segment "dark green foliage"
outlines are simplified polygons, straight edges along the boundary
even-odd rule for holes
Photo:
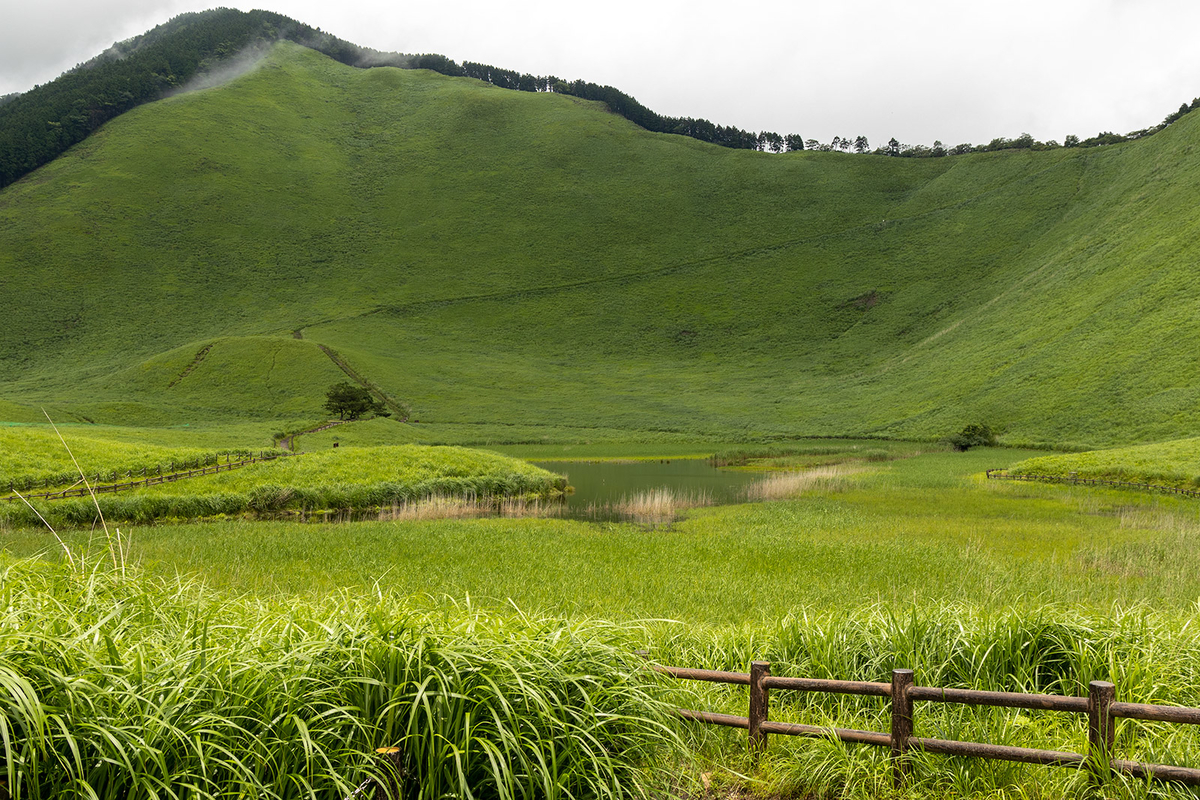
[[[964,452],[973,447],[984,446],[995,446],[997,442],[997,433],[987,424],[972,423],[967,425],[959,432],[949,437],[948,441],[957,451]]]
[[[0,186],[7,185],[31,170],[47,162],[115,116],[185,85],[198,71],[257,42],[273,41],[279,35],[277,26],[295,24],[280,15],[257,11],[247,14],[226,9],[198,14],[182,15],[140,37],[125,42],[47,84],[32,89],[0,107]]]
[[[324,408],[332,414],[337,414],[340,420],[356,420],[369,413],[386,415],[387,411],[383,404],[376,399],[368,389],[348,382],[341,382],[332,386],[327,390]]]

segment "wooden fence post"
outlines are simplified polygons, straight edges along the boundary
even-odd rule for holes
[[[1087,762],[1097,783],[1104,781],[1112,773],[1109,765],[1115,741],[1115,719],[1110,712],[1110,708],[1115,698],[1115,684],[1103,681],[1093,681],[1089,683],[1088,704],[1088,749]]]
[[[761,730],[761,724],[768,719],[769,703],[769,690],[763,684],[763,679],[771,674],[769,662],[755,661],[751,663],[750,677],[749,730],[749,752],[755,764],[766,748],[766,733]]]
[[[893,785],[898,789],[904,787],[909,771],[907,756],[909,741],[913,734],[913,707],[908,692],[914,681],[912,669],[894,669],[892,673],[891,700],[891,754],[893,761]]]

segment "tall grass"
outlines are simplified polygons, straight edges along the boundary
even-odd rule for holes
[[[616,798],[646,795],[647,766],[675,746],[658,685],[631,653],[637,629],[594,623],[487,617],[465,606],[449,616],[415,615],[390,595],[275,604],[217,596],[189,582],[120,579],[115,572],[84,575],[19,561],[0,570],[0,735],[5,743],[3,769],[12,798],[231,798],[343,797],[382,764],[370,756],[380,746],[401,748],[405,798]]]
[[[744,494],[748,501],[766,501],[786,499],[808,492],[826,492],[843,490],[849,486],[849,476],[862,470],[842,465],[834,465],[802,471],[769,473],[761,479],[745,487]]]
[[[478,497],[470,495],[458,496],[435,495],[410,502],[394,504],[377,512],[376,516],[379,521],[420,521],[450,519],[470,519],[496,516],[514,518],[562,516],[566,511],[563,502],[537,497]]]
[[[712,505],[711,493],[706,490],[693,490],[668,487],[664,487],[635,492],[624,496],[617,500],[589,508],[590,513],[595,516],[614,514],[640,525],[653,526],[666,525],[675,521],[683,510]]]
[[[1109,613],[1082,613],[1053,605],[1022,613],[945,603],[924,608],[897,608],[878,605],[798,611],[774,624],[744,629],[662,631],[651,652],[656,662],[681,666],[746,671],[751,660],[769,660],[774,675],[888,682],[893,668],[913,668],[919,685],[1084,696],[1090,680],[1114,681],[1120,700],[1200,707],[1200,636],[1189,615],[1158,614],[1143,608],[1117,609]],[[886,751],[870,747],[773,736],[765,763],[757,770],[746,758],[745,731],[726,733],[683,723],[698,766],[733,779],[733,773],[749,774],[760,789],[803,796],[892,797]],[[1087,750],[1087,727],[1084,715],[919,703],[914,714],[917,736],[1081,752]],[[930,756],[917,759],[912,797],[1062,798],[1080,796],[1088,790],[1082,775],[1069,770]],[[772,690],[770,719],[886,732],[890,721],[884,699]],[[1116,749],[1121,758],[1187,766],[1200,766],[1200,733],[1194,726],[1153,724],[1118,720]],[[701,709],[747,715],[746,688],[680,682],[680,703],[694,702],[694,691],[704,693]],[[1116,778],[1100,797],[1194,797],[1189,790]]]
[[[1189,438],[1138,446],[1036,457],[1015,464],[1009,469],[1012,474],[1024,474],[1062,476],[1074,475],[1083,478],[1094,478],[1149,483],[1192,489],[1200,485],[1200,438]]]

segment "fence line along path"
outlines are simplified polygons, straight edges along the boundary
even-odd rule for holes
[[[92,493],[112,493],[135,488],[172,482],[188,478],[228,471],[264,461],[271,461],[295,454],[282,451],[262,451],[257,455],[235,461],[228,460],[223,464],[217,461],[212,464],[182,471],[169,471],[163,474],[161,465],[157,467],[158,473],[152,473],[149,467],[141,469],[142,479],[116,483],[101,484],[99,479],[104,476],[96,475],[97,480],[90,488],[74,486],[63,490],[23,495],[27,499],[60,499],[88,496]],[[10,495],[2,499],[12,502],[20,499],[16,494],[12,494],[15,490],[15,485],[11,480],[8,487]]]
[[[1115,772],[1200,786],[1200,769],[1115,759],[1115,719],[1120,718],[1187,724],[1200,724],[1200,709],[1157,705],[1116,702],[1114,683],[1091,681],[1087,697],[1032,694],[917,686],[912,669],[893,669],[891,683],[882,683],[771,676],[769,662],[755,661],[748,674],[650,664],[653,670],[677,678],[749,686],[749,713],[747,717],[677,708],[679,718],[707,724],[746,729],[751,754],[756,757],[765,749],[769,734],[816,738],[833,737],[846,742],[886,747],[891,751],[894,781],[898,788],[906,784],[910,770],[910,753],[915,751],[1089,770],[1096,782],[1102,782]],[[915,702],[934,702],[1069,712],[1087,715],[1089,748],[1086,754],[914,736]],[[780,722],[769,720],[770,689],[881,697],[890,702],[890,731],[877,732]],[[649,658],[647,651],[638,651],[643,658]]]
[[[1076,473],[1070,473],[1066,476],[1031,474],[1010,474],[1006,469],[990,469],[986,471],[987,479],[1055,483],[1075,485],[1102,486],[1116,488],[1126,488],[1144,491],[1157,492],[1192,498],[1200,498],[1200,490],[1187,489],[1157,484],[1078,477]]]

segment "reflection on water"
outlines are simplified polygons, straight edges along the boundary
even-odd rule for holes
[[[665,524],[674,520],[680,511],[690,508],[744,501],[745,487],[762,476],[753,473],[726,471],[714,467],[706,460],[682,459],[667,461],[592,462],[549,461],[535,463],[545,469],[568,476],[568,482],[576,491],[564,499],[564,516],[580,519],[607,520],[629,519],[644,524]]]
[[[391,521],[414,521],[487,517],[554,517],[602,521],[631,521],[648,526],[669,525],[686,509],[745,501],[749,498],[766,499],[756,488],[764,479],[761,473],[720,470],[704,460],[683,459],[670,461],[609,462],[536,462],[538,466],[566,476],[574,492],[562,498],[507,498],[466,496],[458,497],[434,496],[382,508],[309,511],[293,510],[259,515],[265,519],[287,519],[306,522]]]

